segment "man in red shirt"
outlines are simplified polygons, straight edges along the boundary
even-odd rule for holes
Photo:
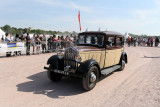
[[[130,47],[131,39],[129,35],[128,38],[128,47]]]

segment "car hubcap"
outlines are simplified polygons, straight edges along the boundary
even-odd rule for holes
[[[92,83],[96,81],[96,76],[92,71],[90,77],[90,82]]]

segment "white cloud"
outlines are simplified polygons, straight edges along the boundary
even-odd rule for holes
[[[88,7],[87,5],[87,7],[83,6],[79,6],[76,4],[72,2],[69,3],[70,6],[68,6],[74,8],[72,9],[77,9],[81,11],[84,11],[89,13],[93,12],[93,8],[92,7]]]
[[[34,0],[35,2],[40,3],[41,3],[53,6],[63,7],[72,9],[76,9],[81,11],[89,13],[93,12],[93,8],[88,6],[81,6],[76,4],[72,2],[62,2],[55,0]]]

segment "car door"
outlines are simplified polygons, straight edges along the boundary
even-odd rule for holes
[[[116,53],[115,48],[115,36],[111,36],[107,37],[106,49],[105,54],[105,63],[104,68],[109,67],[115,65],[115,58],[116,54],[114,53]]]

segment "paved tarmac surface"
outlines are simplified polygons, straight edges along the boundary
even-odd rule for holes
[[[7,57],[0,57],[0,91],[1,89],[0,98],[0,107],[160,107],[160,48],[140,47],[129,47],[131,48],[126,47],[125,49],[128,54],[129,63],[127,64],[125,69],[121,72],[115,72],[106,77],[101,78],[94,89],[86,93],[81,86],[80,79],[70,78],[63,78],[61,82],[53,83],[47,79],[46,71],[43,68],[47,60],[53,53],[37,55],[6,58]]]

